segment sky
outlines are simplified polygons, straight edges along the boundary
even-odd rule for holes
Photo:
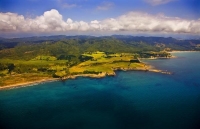
[[[54,35],[93,35],[98,36],[118,34],[129,35],[157,36],[200,37],[200,0],[104,0],[34,0],[0,0],[0,37],[22,37],[31,36]]]

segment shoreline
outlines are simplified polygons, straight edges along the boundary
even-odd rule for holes
[[[168,53],[175,53],[188,52],[200,52],[200,51],[178,51],[174,50],[176,51],[172,51]]]
[[[145,60],[151,60],[164,59],[171,59],[176,58],[176,56],[173,56],[169,57],[165,58],[167,57],[159,57],[147,58],[140,58],[138,59]]]
[[[39,80],[26,82],[21,83],[13,84],[2,86],[0,86],[0,90],[11,89],[22,87],[30,86],[39,84],[48,82],[59,81],[64,81],[70,79],[76,79],[78,77],[82,77],[99,78],[103,78],[107,76],[114,76],[116,75],[116,71],[139,71],[150,72],[166,74],[171,74],[173,73],[166,71],[168,70],[160,70],[156,69],[152,66],[147,63],[144,67],[138,68],[137,67],[133,68],[126,67],[124,68],[117,68],[113,69],[112,68],[113,72],[107,73],[108,72],[103,72],[99,74],[84,74],[72,75],[66,76],[62,78],[47,78]],[[146,60],[151,60],[162,59],[166,59],[177,58],[174,56],[167,58],[162,58],[158,57],[154,58],[141,58],[139,59]],[[200,52],[198,51],[177,51],[175,50],[168,53],[173,53],[190,52]]]
[[[114,76],[116,75],[116,71],[135,71],[152,72],[166,74],[171,74],[171,72],[164,71],[162,70],[154,69],[154,67],[149,65],[148,65],[143,68],[121,68],[113,69],[113,72],[111,73],[104,72],[97,74],[85,74],[71,75],[61,78],[53,78],[43,79],[35,81],[21,83],[15,84],[4,86],[0,86],[0,90],[13,89],[23,87],[31,86],[39,84],[48,82],[61,81],[65,81],[69,79],[76,79],[78,77],[82,77],[99,78],[103,78],[107,76]]]
[[[42,79],[40,80],[27,82],[15,84],[4,86],[0,86],[0,90],[11,89],[22,87],[30,86],[39,84],[43,83],[56,81],[60,79],[57,78],[50,78],[46,79]]]

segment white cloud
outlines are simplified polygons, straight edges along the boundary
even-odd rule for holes
[[[91,21],[91,24],[98,24],[100,22],[96,20],[93,21]]]
[[[15,14],[13,13],[0,13],[0,18],[1,16],[0,23],[0,31],[14,31],[19,29],[20,27],[21,29],[21,24],[23,25],[25,22],[24,16]]]
[[[89,22],[81,21],[74,21],[69,18],[65,21],[60,13],[57,10],[53,9],[52,10],[44,12],[44,14],[35,18],[25,18],[24,16],[13,13],[0,13],[0,33],[11,32],[24,33],[28,32],[37,33],[44,33],[65,32],[69,32],[73,31],[82,32],[91,32],[95,31],[96,33],[107,32],[126,32],[133,33],[131,32],[153,33],[153,32],[173,34],[179,33],[196,34],[200,34],[200,19],[196,20],[191,20],[183,19],[175,17],[168,17],[163,14],[153,15],[147,13],[137,12],[130,12],[126,14],[120,16],[116,18],[111,18],[100,21],[94,20]]]
[[[97,10],[108,10],[114,6],[114,3],[110,2],[103,2],[101,5],[97,6]]]
[[[146,2],[152,5],[153,6],[161,5],[162,4],[166,4],[170,2],[171,2],[176,0],[143,0]]]
[[[73,20],[69,18],[67,20],[68,25],[69,24],[73,23]]]
[[[96,20],[90,22],[90,26],[91,30],[95,31],[96,30],[101,30],[100,23],[99,25],[100,22]]]

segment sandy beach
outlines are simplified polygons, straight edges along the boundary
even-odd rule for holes
[[[42,83],[56,81],[60,79],[54,78],[50,78],[48,79],[44,79],[35,81],[20,83],[14,84],[5,86],[1,86],[0,89],[0,90],[7,89],[11,89],[19,87],[23,87],[27,86],[36,85]]]
[[[176,53],[189,52],[200,52],[198,51],[172,51],[168,53]]]

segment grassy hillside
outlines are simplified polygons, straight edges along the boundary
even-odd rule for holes
[[[171,55],[165,51],[178,50],[200,50],[199,43],[197,40],[191,41],[181,41],[171,38],[140,37],[124,36],[93,37],[89,36],[73,36],[69,37],[63,36],[52,36],[50,37],[37,37],[13,39],[0,39],[0,84],[1,86],[23,82],[27,82],[36,80],[49,78],[56,77],[64,77],[69,75],[84,74],[97,74],[102,73],[113,74],[114,70],[119,69],[125,70],[130,69],[141,69],[145,70],[146,68],[145,64],[141,63],[137,60],[138,57],[142,57],[146,58],[153,57],[163,57],[165,58]]]
[[[57,57],[53,56],[47,56],[41,55],[29,60],[15,59],[8,59],[4,58],[0,59],[0,86],[2,86],[20,83],[24,82],[35,81],[54,77],[55,78],[61,78],[66,77],[70,75],[90,74],[94,74],[96,75],[100,73],[104,73],[109,75],[114,74],[114,70],[119,69],[125,70],[134,69],[140,69],[145,70],[146,68],[144,64],[139,62],[137,59],[138,54],[130,53],[114,53],[95,51],[97,52],[86,52],[80,55],[79,58],[79,63],[72,60],[59,60]]]

